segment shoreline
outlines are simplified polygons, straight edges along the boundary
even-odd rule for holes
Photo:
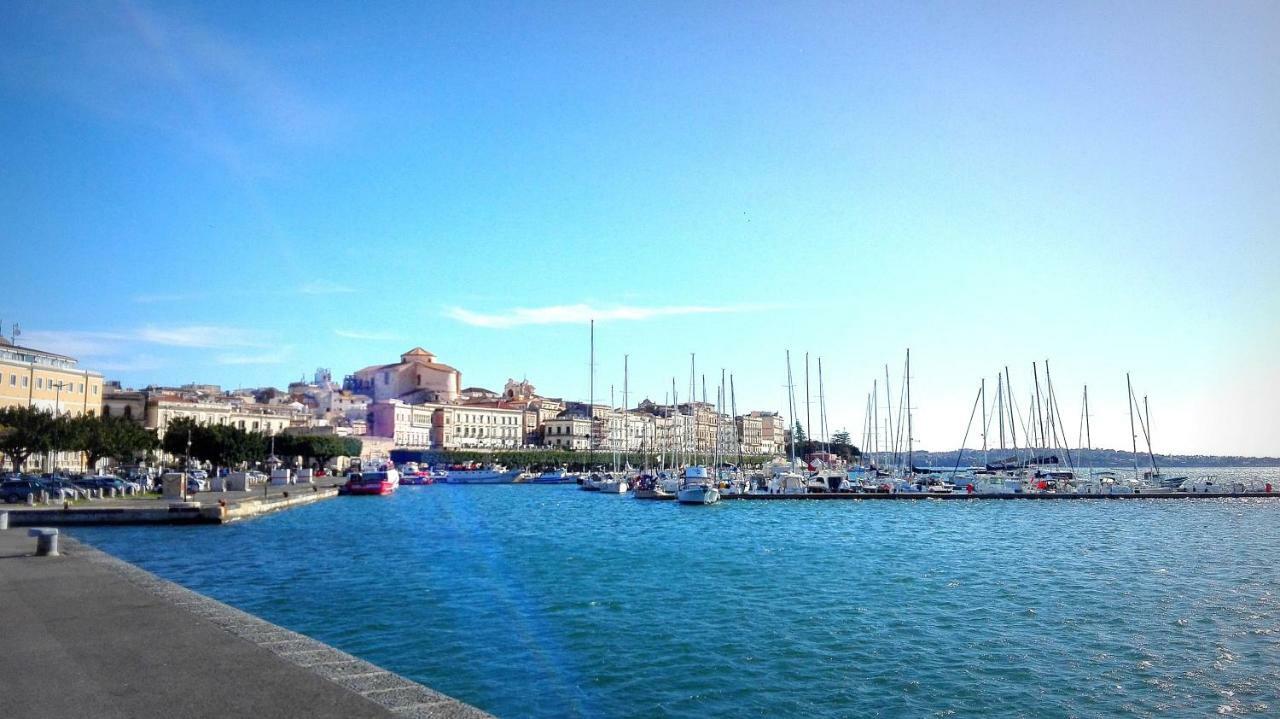
[[[53,618],[27,617],[23,623],[34,635],[24,646],[22,667],[47,662],[55,671],[78,672],[87,665],[114,678],[112,666],[122,661],[136,662],[144,676],[124,676],[120,682],[144,680],[141,686],[122,691],[115,681],[110,689],[90,684],[57,700],[75,704],[93,698],[126,704],[117,714],[153,713],[159,703],[172,715],[221,717],[239,712],[234,703],[251,700],[260,716],[372,716],[480,719],[492,715],[331,646],[164,579],[82,541],[62,535],[63,557],[37,557],[13,552],[34,547],[23,531],[0,532],[4,561],[0,568],[0,593],[30,600],[30,594],[48,598]],[[9,696],[16,709],[29,704],[33,716],[64,716],[69,707],[47,705],[46,683],[27,683]],[[113,624],[75,611],[78,620],[93,624],[94,632],[68,631],[59,621],[90,596],[95,597],[95,610],[105,615],[117,610],[129,617],[129,622]],[[165,676],[163,688],[152,691],[157,676],[176,673],[181,679]],[[159,641],[146,642],[142,634],[159,634]],[[84,685],[83,676],[67,679]],[[279,681],[262,681],[276,675]]]

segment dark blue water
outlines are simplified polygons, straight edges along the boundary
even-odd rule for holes
[[[725,502],[713,507],[688,507],[580,492],[573,486],[408,486],[388,498],[342,498],[226,527],[77,528],[72,534],[179,583],[351,652],[502,716],[660,717],[665,716],[983,716],[1024,717],[1280,715],[1280,500],[1023,502]]]

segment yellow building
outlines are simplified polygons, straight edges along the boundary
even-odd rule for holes
[[[101,374],[79,368],[77,360],[61,355],[16,345],[0,337],[0,407],[36,407],[74,416],[100,414],[103,400],[103,379]]]
[[[101,374],[78,368],[76,359],[49,352],[18,346],[0,337],[0,408],[15,407],[35,407],[74,417],[83,415],[96,416],[100,414],[103,404],[103,379]],[[83,470],[83,455],[77,452],[59,452],[51,455],[37,455],[29,458],[25,468],[46,471],[54,469]]]

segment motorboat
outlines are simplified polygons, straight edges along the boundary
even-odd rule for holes
[[[622,476],[607,476],[596,483],[599,491],[606,494],[624,494],[628,491],[629,487],[627,480]]]
[[[565,468],[545,471],[533,477],[530,482],[536,484],[554,484],[569,483],[574,481]]]
[[[393,468],[379,471],[367,471],[352,473],[345,484],[339,489],[339,493],[345,495],[387,495],[395,492],[400,483],[399,472]]]
[[[664,488],[663,476],[642,475],[635,478],[632,490],[633,498],[645,500],[667,500],[676,498],[676,493]]]
[[[681,487],[677,495],[678,502],[682,504],[690,504],[707,505],[717,503],[720,498],[720,492],[714,485],[705,467],[699,466],[691,466],[685,468],[682,476]]]
[[[517,477],[521,474],[520,470],[508,470],[500,466],[483,467],[464,465],[455,465],[446,469],[444,473],[444,482],[448,484],[503,484],[514,483]]]

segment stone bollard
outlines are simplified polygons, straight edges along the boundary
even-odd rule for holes
[[[59,556],[58,545],[58,538],[59,530],[51,528],[30,528],[28,532],[28,536],[37,538],[36,556]]]
[[[41,500],[43,504],[47,506],[51,504],[51,498],[49,492],[46,490],[41,490]]]
[[[36,506],[36,497],[34,492],[27,495],[27,506]]]
[[[6,511],[0,511],[0,531],[7,531],[9,527],[9,513]]]

